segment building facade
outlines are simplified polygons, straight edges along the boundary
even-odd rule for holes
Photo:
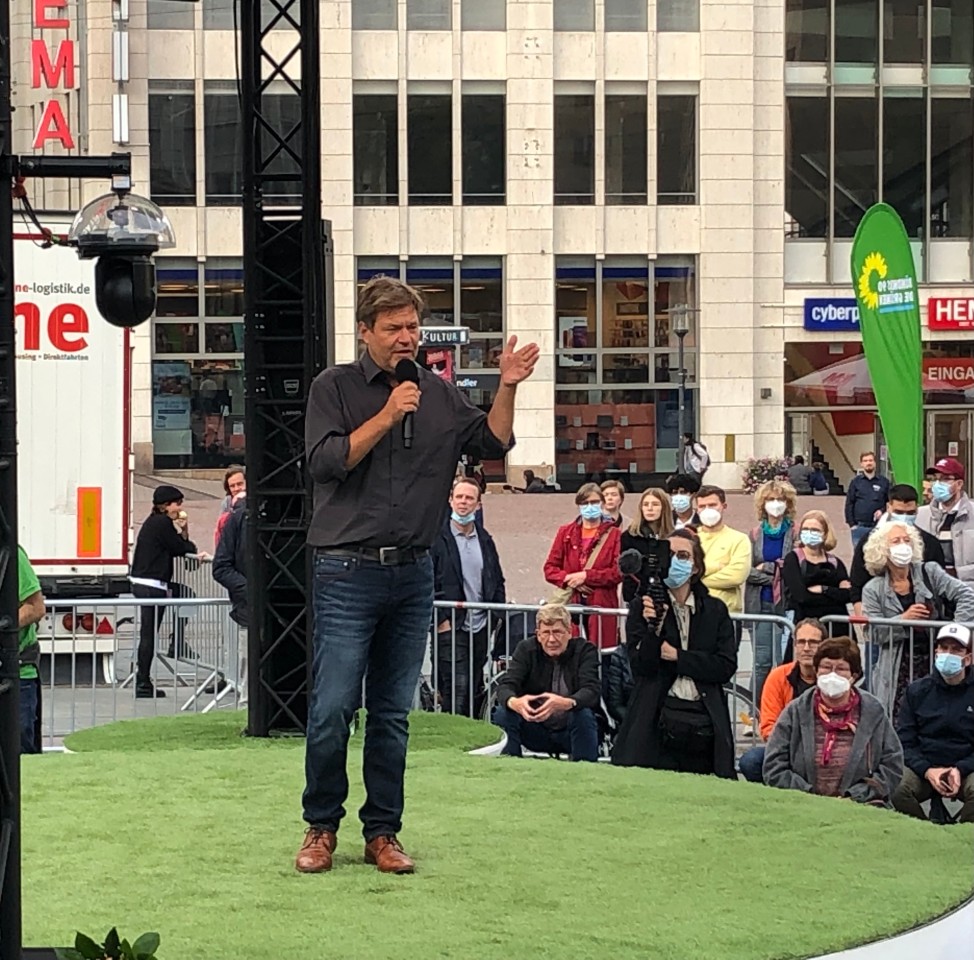
[[[427,295],[430,325],[468,327],[470,342],[440,356],[476,404],[489,405],[497,382],[497,357],[506,337],[538,341],[543,356],[533,380],[521,387],[515,451],[488,474],[543,468],[569,490],[587,479],[617,476],[635,490],[676,469],[681,344],[686,375],[686,426],[710,448],[712,481],[735,488],[747,457],[815,451],[842,479],[862,446],[881,445],[861,358],[861,341],[841,302],[852,296],[848,252],[859,215],[876,198],[895,204],[914,238],[923,297],[947,301],[945,317],[963,313],[972,294],[971,5],[967,0],[322,0],[322,212],[334,225],[335,360],[350,360],[358,352],[353,310],[358,286],[378,272],[402,276]],[[159,301],[156,319],[134,337],[133,436],[142,469],[212,469],[244,455],[241,234],[241,151],[233,0],[91,0],[80,7],[37,0],[15,25],[23,39],[46,43],[51,71],[25,64],[15,92],[22,149],[27,150],[52,99],[62,102],[79,151],[132,150],[138,189],[164,206],[176,229],[178,248],[158,258]],[[928,331],[929,377],[952,388],[931,390],[933,445],[969,442],[963,360],[971,355],[959,320],[950,332]],[[70,209],[104,185],[39,184],[32,191],[37,208]],[[49,84],[61,38],[77,41],[73,86]],[[295,117],[296,103],[284,87],[271,106],[283,130]],[[37,10],[66,14],[67,26],[37,25]],[[58,153],[65,141],[49,136],[42,149]],[[282,180],[280,193],[295,193],[301,184]]]

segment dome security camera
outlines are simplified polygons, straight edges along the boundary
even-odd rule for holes
[[[75,217],[68,234],[69,242],[75,245],[80,259],[97,259],[95,274],[95,296],[98,310],[109,323],[122,327],[133,327],[150,318],[156,307],[156,277],[152,256],[159,250],[175,246],[174,230],[168,218],[158,206],[148,199],[129,193],[126,184],[90,202]]]

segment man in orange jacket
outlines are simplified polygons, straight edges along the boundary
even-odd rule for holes
[[[808,618],[799,622],[794,629],[794,645],[795,661],[776,666],[768,675],[762,693],[760,708],[760,733],[762,740],[767,741],[780,715],[787,704],[816,684],[816,672],[813,661],[816,650],[827,635],[826,627],[817,619]],[[762,771],[765,746],[749,749],[739,760],[739,770],[746,780],[757,783],[763,782]]]

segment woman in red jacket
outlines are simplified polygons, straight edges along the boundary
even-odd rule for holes
[[[544,566],[545,580],[556,587],[572,589],[573,593],[570,602],[575,604],[616,609],[619,605],[618,588],[622,578],[618,565],[620,550],[620,534],[612,519],[604,515],[604,495],[596,483],[587,483],[580,488],[575,499],[580,514],[578,518],[559,528]],[[617,646],[617,618],[613,616],[590,615],[586,624],[588,640],[600,649]],[[589,563],[590,558],[597,549],[597,554],[593,562]]]

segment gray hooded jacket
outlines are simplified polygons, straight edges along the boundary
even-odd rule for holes
[[[945,600],[954,605],[952,620],[963,623],[974,623],[974,588],[949,575],[937,562],[912,563],[911,576],[916,602],[926,604],[932,611],[931,620],[944,619],[943,609]],[[899,671],[904,645],[909,639],[909,620],[902,626],[872,625],[868,627],[868,639],[880,648],[879,657],[872,672],[870,688],[886,709],[892,715]],[[901,619],[904,612],[887,571],[867,582],[862,591],[863,614],[872,619]]]

